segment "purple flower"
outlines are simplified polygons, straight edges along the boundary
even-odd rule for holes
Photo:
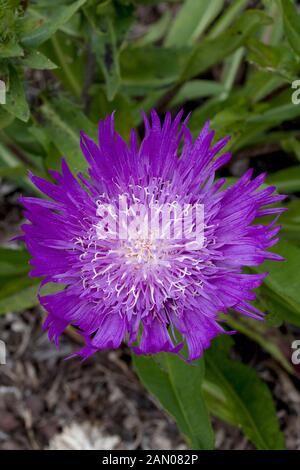
[[[113,116],[109,116],[99,124],[99,145],[81,132],[81,149],[89,165],[88,178],[80,173],[76,179],[63,159],[61,172],[51,171],[55,184],[31,174],[31,181],[52,200],[28,197],[21,198],[29,224],[24,224],[22,237],[32,257],[33,269],[29,275],[43,278],[43,283],[57,283],[63,286],[59,292],[38,297],[48,315],[43,327],[49,331],[49,338],[58,344],[58,338],[68,325],[76,325],[86,344],[77,354],[85,358],[100,349],[118,348],[125,339],[137,354],[150,354],[165,351],[177,353],[186,342],[188,349],[188,360],[199,358],[215,336],[226,331],[218,323],[219,312],[225,313],[231,308],[245,315],[261,320],[263,314],[249,302],[255,299],[253,289],[259,287],[266,274],[244,274],[243,267],[260,265],[265,259],[282,260],[279,255],[265,251],[275,244],[280,227],[275,225],[278,215],[285,209],[273,207],[285,197],[274,193],[275,187],[259,188],[265,180],[265,173],[251,180],[252,171],[248,170],[236,183],[221,191],[225,179],[215,180],[215,172],[231,158],[229,152],[215,158],[228,141],[228,136],[212,146],[214,134],[207,123],[194,143],[185,121],[181,124],[181,113],[172,121],[168,112],[162,125],[157,114],[153,110],[151,124],[145,116],[145,136],[140,145],[133,129],[128,146],[115,130]],[[160,207],[174,207],[174,203],[181,207],[204,207],[204,236],[200,245],[193,244],[185,234],[174,234],[183,219],[183,212],[179,218],[173,212],[168,223],[163,223],[162,234],[158,235],[145,221],[150,209],[158,211]],[[275,214],[275,219],[266,225],[259,223],[259,217]],[[125,237],[117,236],[125,219],[127,224]],[[196,217],[194,212],[189,220],[191,229],[195,229]],[[146,210],[144,216],[136,208],[137,203]],[[125,196],[127,206],[120,206]],[[120,221],[119,214],[129,217]],[[168,230],[173,223],[172,236]]]

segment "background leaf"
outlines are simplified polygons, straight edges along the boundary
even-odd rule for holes
[[[165,44],[168,48],[174,46],[179,47],[191,44],[195,42],[197,38],[201,35],[206,28],[215,18],[221,10],[224,4],[224,0],[186,0],[176,17],[166,37]]]
[[[269,274],[264,281],[265,291],[262,291],[271,298],[272,302],[276,305],[276,312],[282,319],[300,326],[300,309],[299,286],[300,249],[292,244],[284,240],[283,240],[278,244],[276,246],[276,253],[280,254],[285,260],[285,261],[278,263],[267,261],[262,266],[252,269],[258,272],[268,272]]]
[[[300,54],[300,18],[296,6],[292,0],[281,0],[281,9],[283,17],[284,26],[288,40],[291,46],[299,56]]]
[[[57,159],[51,159],[47,161],[50,168],[58,168],[60,165],[61,157],[64,156],[75,173],[86,170],[86,163],[80,148],[80,138],[79,133],[81,129],[93,136],[96,134],[96,128],[80,110],[74,113],[74,106],[66,100],[62,100],[59,102],[45,103],[41,109],[43,114],[46,119],[47,132],[53,143],[56,146],[60,153]]]
[[[87,0],[78,0],[69,5],[56,7],[52,15],[45,12],[36,8],[31,8],[30,11],[33,17],[37,19],[36,28],[26,34],[22,38],[22,44],[28,47],[36,47],[40,45],[44,42],[48,40],[55,32],[67,22],[73,15]]]
[[[18,72],[12,65],[9,69],[9,86],[8,90],[6,94],[6,100],[5,109],[10,113],[23,121],[27,122],[29,118],[30,112],[28,104],[26,98],[23,84]]]
[[[141,380],[146,387],[159,401],[163,407],[167,411],[174,417],[179,428],[186,437],[192,448],[197,449],[212,449],[214,440],[213,434],[202,392],[202,384],[204,373],[204,361],[199,361],[196,366],[189,365],[179,358],[174,355],[164,353],[155,358],[140,356],[133,356],[134,365]]]
[[[267,387],[259,378],[254,369],[245,365],[238,361],[234,361],[228,358],[229,349],[232,343],[229,337],[223,336],[215,340],[209,350],[205,352],[206,370],[204,389],[207,393],[211,409],[221,418],[231,423],[241,427],[246,435],[254,444],[259,450],[284,449],[284,444],[283,437],[279,429],[279,426],[271,394]],[[211,399],[211,395],[216,397],[217,407],[213,408],[215,400]]]
[[[210,67],[222,60],[227,56],[245,44],[250,35],[256,31],[262,26],[270,23],[269,17],[259,10],[249,10],[242,14],[238,20],[225,32],[220,34],[215,39],[207,39],[196,45],[187,63],[181,78],[183,80],[190,78],[202,73]]]

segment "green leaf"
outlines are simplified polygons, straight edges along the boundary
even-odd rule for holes
[[[81,98],[83,92],[85,68],[85,63],[84,61],[85,57],[84,52],[80,44],[74,40],[70,41],[64,33],[59,31],[51,37],[50,41],[43,45],[43,50],[48,58],[49,57],[58,67],[53,72],[65,88],[66,90],[70,90],[76,97]]]
[[[96,133],[96,128],[82,112],[76,108],[74,104],[62,98],[51,103],[45,103],[41,108],[42,113],[46,121],[45,127],[50,138],[60,152],[66,159],[75,173],[86,170],[87,164],[82,154],[80,147],[80,130],[83,130],[93,137]],[[55,160],[51,159],[51,164],[47,167],[55,168],[59,168],[61,157]]]
[[[19,57],[23,56],[24,52],[23,50],[17,43],[13,42],[3,43],[4,42],[0,43],[0,59],[5,59],[10,58]]]
[[[0,142],[0,156],[1,168],[2,166],[2,162],[4,163],[5,167],[7,166],[12,168],[18,165],[19,161],[15,155],[4,145]]]
[[[23,311],[26,309],[31,308],[39,304],[38,295],[40,284],[40,280],[36,278],[31,278],[22,274],[18,275],[12,274],[5,278],[1,278],[0,291],[0,315],[5,313]],[[66,286],[62,284],[50,283],[42,287],[40,292],[43,295],[47,295],[55,293],[65,288]]]
[[[300,55],[300,17],[296,6],[292,0],[282,0],[280,1],[283,18],[284,27],[287,38],[291,46],[298,55]]]
[[[13,276],[10,280],[0,287],[0,315],[5,314],[10,312],[14,312],[23,311],[28,308],[31,308],[38,304],[37,291],[38,293],[38,281],[30,279],[27,277],[17,277]]]
[[[138,6],[143,5],[155,5],[161,3],[161,0],[131,0],[132,2],[133,3]],[[167,3],[178,3],[182,0],[166,0]],[[108,2],[112,0],[104,0],[104,2],[108,1]],[[126,2],[128,0],[125,0],[125,4]]]
[[[57,30],[63,26],[86,1],[87,0],[78,0],[66,6],[60,6],[56,7],[54,12],[51,16],[45,12],[41,12],[34,8],[30,8],[29,12],[33,17],[37,18],[37,27],[32,31],[25,34],[22,38],[22,42],[25,46],[30,47],[36,47],[49,39]]]
[[[261,380],[253,368],[227,358],[232,341],[229,337],[223,335],[213,341],[213,345],[205,352],[206,370],[204,388],[206,392],[214,390],[214,394],[218,398],[216,408],[210,394],[210,407],[219,417],[228,421],[233,424],[240,426],[247,437],[260,450],[269,450],[284,449],[284,444],[283,437],[280,431],[275,409],[271,394],[268,388]]]
[[[12,178],[13,180],[20,177],[24,177],[27,175],[28,169],[23,165],[17,165],[14,167],[1,167],[0,165],[0,177],[3,178]]]
[[[127,47],[122,51],[120,59],[121,63],[122,87],[124,91],[132,90],[136,96],[142,95],[152,90],[159,90],[167,88],[178,80],[186,61],[186,54],[188,50],[181,50],[168,48],[149,46],[141,48]]]
[[[284,204],[287,209],[287,212],[283,213],[280,218],[280,222],[282,226],[281,235],[287,240],[293,243],[299,247],[300,245],[300,199],[298,198]]]
[[[4,277],[12,275],[17,275],[29,272],[29,266],[28,264],[29,260],[29,256],[26,250],[16,250],[0,247],[0,277],[4,276]]]
[[[107,92],[107,96],[109,101],[113,100],[121,85],[120,58],[120,51],[133,20],[133,10],[132,6],[126,6],[115,4],[113,9],[108,9],[108,13],[95,19],[90,19],[93,26],[92,43],[92,47],[99,65],[105,78]]]
[[[213,128],[217,131],[216,137],[218,138],[227,134],[231,135],[230,149],[233,153],[245,147],[257,144],[264,144],[268,137],[267,131],[271,129],[285,121],[292,120],[300,115],[300,106],[293,105],[290,100],[290,92],[286,89],[282,92],[274,97],[263,102],[256,103],[257,99],[271,92],[280,85],[281,79],[278,77],[268,83],[263,84],[265,72],[260,72],[251,77],[252,86],[247,86],[247,90],[236,91],[232,91],[224,102],[215,98],[209,100],[203,105],[195,109],[189,123],[189,127],[196,136],[206,119],[211,119]],[[258,97],[256,89],[262,83],[263,91],[260,90],[262,96]],[[282,138],[282,133],[277,140],[278,144]]]
[[[133,356],[133,360],[135,368],[141,380],[145,386],[159,401],[165,410],[173,416],[180,430],[187,439],[192,448],[197,449],[212,449],[214,444],[213,434],[207,410],[202,395],[202,385],[204,373],[204,364],[203,360],[194,365],[187,364],[177,356],[170,354],[163,353],[158,355],[155,360],[151,357],[139,356]]]
[[[15,67],[9,66],[9,87],[6,94],[6,101],[5,108],[8,112],[25,122],[27,122],[30,116],[30,112],[28,104],[26,98],[23,84],[21,79]]]
[[[299,162],[300,162],[300,141],[298,140],[294,137],[288,137],[290,138],[282,139],[281,140],[281,145],[283,149],[286,153],[291,153],[295,155]]]
[[[275,90],[285,83],[283,77],[276,76],[264,70],[256,70],[252,69],[248,77],[247,82],[242,91],[242,95],[252,103],[256,103],[267,97]]]
[[[288,80],[291,81],[297,78],[297,73],[299,69],[299,65],[294,54],[289,47],[282,45],[273,46],[265,44],[255,38],[251,38],[247,43],[247,45],[250,50],[248,57],[249,62],[253,62],[260,68],[279,75]]]
[[[134,114],[137,113],[140,117],[140,112],[138,114],[134,105],[125,94],[118,93],[112,101],[108,101],[104,86],[102,85],[92,85],[90,92],[91,100],[90,113],[90,117],[94,122],[98,122],[101,119],[105,119],[106,115],[113,113],[116,109],[115,120],[115,126],[117,131],[125,140],[129,141],[131,131],[134,126]]]
[[[272,124],[280,123],[286,120],[290,120],[295,118],[300,115],[300,107],[292,103],[286,103],[288,104],[283,104],[279,106],[272,106],[265,111],[263,110],[259,113],[260,112],[255,113],[249,118],[249,122],[262,123],[266,123],[268,122]]]
[[[6,145],[6,149],[13,149],[14,154],[18,161],[26,159],[31,160],[31,156],[35,156],[39,157],[42,156],[42,150],[41,146],[34,136],[30,133],[28,124],[23,122],[19,120],[15,120],[11,125],[2,132],[3,137],[3,141]],[[37,161],[33,162],[33,166],[35,166],[36,162]]]
[[[172,25],[166,38],[165,45],[168,47],[178,47],[193,44],[196,40],[203,32],[210,23],[214,20],[221,10],[224,4],[224,0],[186,0],[176,17]]]
[[[300,224],[300,199],[299,198],[295,199],[294,199],[289,202],[284,202],[284,206],[288,209],[285,213],[281,214],[280,219],[280,223],[284,225],[291,222],[298,223]]]
[[[299,311],[299,305],[294,304],[289,298],[287,303],[285,297],[271,288],[264,283],[260,288],[257,293],[257,298],[261,306],[261,308],[264,312],[268,313],[267,320],[272,322],[279,326],[284,322],[288,323],[293,325],[300,326]]]
[[[0,130],[5,128],[11,124],[13,122],[15,118],[12,114],[5,111],[5,105],[0,105]]]
[[[53,63],[50,59],[40,52],[34,49],[26,51],[26,52],[24,56],[20,61],[21,64],[32,69],[47,70],[49,70],[57,68],[57,65]]]
[[[119,53],[117,45],[117,40],[114,28],[113,23],[110,17],[106,17],[102,21],[102,28],[105,28],[105,34],[94,34],[92,41],[93,50],[104,75],[107,89],[107,96],[109,100],[112,100],[115,96],[121,84],[121,80],[119,60]]]
[[[270,18],[261,11],[259,10],[247,10],[228,30],[220,34],[215,39],[206,39],[199,44],[195,46],[193,51],[187,63],[181,78],[183,81],[193,77],[202,73],[225,58],[246,43],[250,35],[251,35],[264,25],[270,24]]]
[[[28,165],[22,164],[18,158],[7,146],[0,143],[0,176],[4,178],[8,178],[14,180],[20,187],[25,189],[30,192],[34,191],[34,187],[31,182],[27,177],[28,169]],[[19,120],[14,122],[20,122]]]
[[[224,32],[240,14],[243,9],[247,6],[249,0],[236,0],[230,3],[227,8],[221,16],[217,19],[212,27],[208,33],[207,37],[210,39],[216,38],[219,34]]]
[[[274,184],[279,192],[288,193],[296,192],[300,191],[300,165],[294,165],[296,166],[289,167],[269,175],[268,179],[268,183],[273,185]]]
[[[172,101],[171,100],[170,106],[174,106],[185,102],[189,100],[193,100],[205,97],[212,96],[219,96],[224,90],[224,86],[216,81],[210,80],[192,80],[185,83],[181,88]]]
[[[224,90],[219,96],[219,100],[222,101],[226,99],[229,95],[234,85],[237,75],[239,71],[245,51],[243,46],[235,51],[232,55],[226,58],[223,68],[221,81],[224,88]]]
[[[276,253],[280,254],[286,261],[281,262],[267,261],[260,267],[250,268],[256,272],[267,272],[270,274],[265,278],[263,286],[267,297],[270,297],[273,303],[278,306],[278,313],[283,320],[300,326],[300,301],[299,278],[300,254],[300,249],[287,241],[281,240],[276,246]]]
[[[269,325],[269,314],[265,322],[260,322],[251,318],[235,315],[234,317],[226,315],[226,320],[228,325],[235,330],[247,336],[254,341],[263,349],[267,352],[289,373],[293,374],[294,372],[290,359],[286,353],[289,349],[289,345],[280,331]]]
[[[19,290],[14,294],[4,298],[5,299],[0,299],[0,314],[5,314],[10,312],[14,312],[23,311],[26,309],[34,307],[38,304],[37,293],[37,286],[35,285],[33,286],[29,286]]]
[[[169,26],[172,17],[171,12],[167,10],[156,23],[152,24],[150,29],[141,38],[136,40],[134,44],[139,47],[143,47],[154,43],[160,40],[164,36],[168,26]]]

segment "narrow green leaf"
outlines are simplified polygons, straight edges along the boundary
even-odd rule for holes
[[[57,68],[57,65],[53,63],[50,59],[40,52],[34,49],[33,49],[26,51],[26,52],[24,56],[20,61],[21,64],[32,69],[47,70],[49,70]]]
[[[288,137],[290,138],[282,139],[281,140],[281,145],[283,149],[285,152],[294,154],[300,163],[300,141],[298,140],[294,137]]]
[[[280,223],[282,226],[281,235],[287,240],[295,244],[299,249],[300,245],[300,199],[298,198],[284,203],[285,207],[288,209],[287,212],[283,213],[280,218]]]
[[[58,65],[54,72],[55,75],[61,82],[66,89],[71,91],[75,96],[79,98],[83,92],[84,72],[83,54],[76,54],[76,43],[70,41],[66,41],[66,36],[62,32],[57,32],[44,46],[47,57],[49,55],[54,62]]]
[[[97,61],[101,68],[105,78],[107,90],[107,96],[109,100],[112,100],[115,96],[121,84],[121,78],[119,60],[119,53],[117,45],[117,39],[112,20],[110,17],[105,17],[102,21],[102,30],[105,29],[105,32],[101,34],[94,34],[92,41],[93,48]]]
[[[8,112],[25,122],[29,120],[30,112],[29,107],[27,102],[23,85],[22,80],[19,76],[18,72],[15,67],[9,66],[9,87],[6,94],[6,101],[5,108]]]
[[[29,13],[34,17],[37,18],[37,27],[33,31],[25,33],[27,34],[22,37],[22,42],[25,46],[30,47],[36,47],[46,41],[60,28],[71,18],[74,14],[87,0],[77,0],[69,5],[61,6],[56,7],[54,12],[52,15],[48,15],[45,13],[32,7],[29,9]]]
[[[281,11],[282,11],[284,27],[287,38],[291,46],[298,55],[300,55],[300,17],[297,8],[295,4],[292,0],[281,0],[280,5],[281,3]]]
[[[24,52],[23,50],[17,43],[13,42],[3,43],[3,41],[0,45],[0,59],[5,59],[10,58],[19,57],[23,56]]]
[[[232,55],[226,58],[222,73],[222,84],[225,90],[219,95],[219,99],[223,101],[228,97],[234,85],[235,80],[240,68],[240,67],[245,51],[243,46],[235,51]]]
[[[186,56],[190,49],[179,49],[147,46],[142,48],[138,48],[128,47],[123,50],[120,57],[122,81],[122,86],[125,91],[133,89],[136,96],[142,95],[152,90],[156,90],[165,89],[176,82],[179,78],[186,61]]]
[[[292,299],[283,295],[275,290],[274,288],[264,283],[260,288],[257,293],[257,298],[259,302],[262,307],[261,308],[264,312],[268,313],[267,319],[273,320],[275,324],[280,326],[283,322],[298,326],[300,326],[299,303],[294,303]]]
[[[116,3],[113,8],[108,8],[108,12],[94,19],[94,13],[90,21],[93,26],[92,42],[92,46],[95,53],[96,59],[101,69],[105,79],[108,100],[112,101],[116,95],[121,85],[120,54],[122,47],[133,20],[133,10],[132,5],[121,5]]]
[[[106,93],[103,85],[93,85],[90,92],[91,98],[90,116],[93,121],[97,122],[101,119],[105,119],[106,115],[113,113],[116,109],[115,122],[116,129],[125,140],[129,141],[131,131],[135,124],[134,118],[136,114],[140,115],[135,106],[126,94],[118,93],[113,101],[108,101]]]
[[[169,26],[172,17],[171,12],[167,10],[156,23],[152,24],[150,29],[144,34],[144,36],[139,39],[136,40],[134,44],[139,47],[143,47],[149,45],[150,45],[160,40],[164,36],[168,26]]]
[[[17,157],[4,145],[0,142],[0,159],[1,165],[3,161],[5,167],[10,167],[12,168],[18,165],[19,161]]]
[[[280,216],[280,223],[284,225],[291,222],[298,223],[300,224],[300,199],[299,198],[295,199],[294,199],[289,202],[284,202],[284,205],[288,210]]]
[[[17,165],[14,167],[1,167],[0,165],[0,177],[3,178],[11,178],[14,180],[15,178],[24,177],[27,175],[28,171],[28,169],[23,165]]]
[[[49,137],[61,153],[61,156],[64,156],[72,168],[75,173],[86,170],[87,164],[82,154],[80,147],[80,137],[79,133],[81,129],[93,136],[96,132],[96,128],[80,110],[75,110],[74,104],[64,99],[60,99],[59,101],[54,101],[51,103],[46,103],[40,108],[46,120],[45,126]],[[60,156],[55,162],[51,160],[51,168],[60,166]]]
[[[292,244],[282,239],[276,246],[276,253],[280,254],[286,261],[276,263],[272,261],[267,261],[261,267],[250,268],[256,272],[267,272],[270,274],[265,278],[263,286],[267,289],[266,294],[271,297],[272,301],[277,303],[281,308],[279,313],[282,320],[300,325],[300,301],[299,278],[300,254],[300,249]]]
[[[5,105],[0,104],[0,130],[5,128],[8,126],[14,121],[15,117],[10,113],[6,111],[5,110]]]
[[[214,340],[212,346],[205,352],[206,369],[204,390],[208,389],[207,384],[219,391],[219,396],[223,398],[223,407],[227,413],[217,413],[220,408],[220,400],[218,400],[218,407],[214,410],[214,401],[209,402],[213,412],[219,415],[222,419],[226,419],[226,414],[229,422],[240,426],[245,434],[259,450],[269,450],[284,449],[284,443],[283,436],[280,431],[275,409],[271,394],[268,388],[260,379],[254,369],[239,362],[228,359],[228,353],[233,341],[224,335]]]
[[[268,183],[274,184],[279,192],[287,193],[296,192],[300,191],[300,165],[294,165],[296,166],[289,167],[269,175],[268,179]]]
[[[230,3],[227,8],[221,16],[216,21],[213,26],[208,33],[207,37],[210,39],[216,38],[219,34],[224,32],[240,14],[243,9],[247,6],[249,0],[236,0]]]
[[[24,166],[19,159],[7,146],[0,143],[0,176],[5,178],[9,178],[15,181],[17,185],[25,189],[30,192],[34,191],[34,187],[29,179],[27,175],[28,171],[28,165]]]
[[[10,278],[10,280],[3,285],[1,285],[0,292],[0,315],[5,314],[10,312],[14,312],[23,311],[24,309],[31,308],[38,304],[37,291],[38,293],[38,281],[30,279],[27,277],[16,277],[15,275]]]
[[[241,316],[238,317],[226,316],[227,324],[232,328],[248,337],[259,345],[263,349],[267,352],[289,373],[294,373],[294,371],[289,358],[285,353],[289,350],[289,346],[283,335],[273,327],[271,327],[267,321],[263,322],[259,322],[253,319]]]
[[[199,44],[195,46],[193,51],[187,63],[181,78],[183,81],[193,77],[202,73],[215,64],[221,61],[227,56],[231,54],[245,44],[249,37],[262,26],[270,23],[270,18],[261,11],[259,10],[248,10],[242,14],[230,28],[213,39],[206,39]]]
[[[31,286],[20,290],[14,294],[3,299],[0,299],[0,315],[5,313],[23,311],[26,309],[34,307],[38,304],[37,295],[37,285]]]
[[[28,263],[29,261],[29,256],[26,250],[19,250],[11,249],[0,247],[0,277],[4,276],[4,277],[12,275],[16,275],[26,273],[29,271],[29,267]]]
[[[220,12],[224,4],[224,0],[186,0],[176,17],[172,25],[166,38],[165,45],[168,47],[178,47],[193,44],[195,41]]]
[[[195,365],[191,365],[186,363],[181,359],[174,355],[163,353],[158,356],[155,361],[152,357],[138,356],[133,356],[134,366],[141,380],[146,387],[159,401],[165,410],[174,417],[180,430],[194,449],[212,449],[214,441],[212,429],[204,400],[202,394],[202,385],[204,373],[204,362],[200,361]]]
[[[277,45],[275,46],[267,45],[255,38],[251,38],[247,43],[250,53],[248,57],[249,62],[255,63],[258,67],[274,74],[278,74],[287,80],[291,81],[297,78],[297,73],[299,69],[299,64],[293,51],[288,47],[284,45]]]
[[[198,99],[200,98],[212,96],[219,96],[224,90],[224,86],[216,81],[210,80],[192,80],[185,83],[181,88],[175,97],[170,104],[170,106],[174,106],[185,102],[185,101]]]

